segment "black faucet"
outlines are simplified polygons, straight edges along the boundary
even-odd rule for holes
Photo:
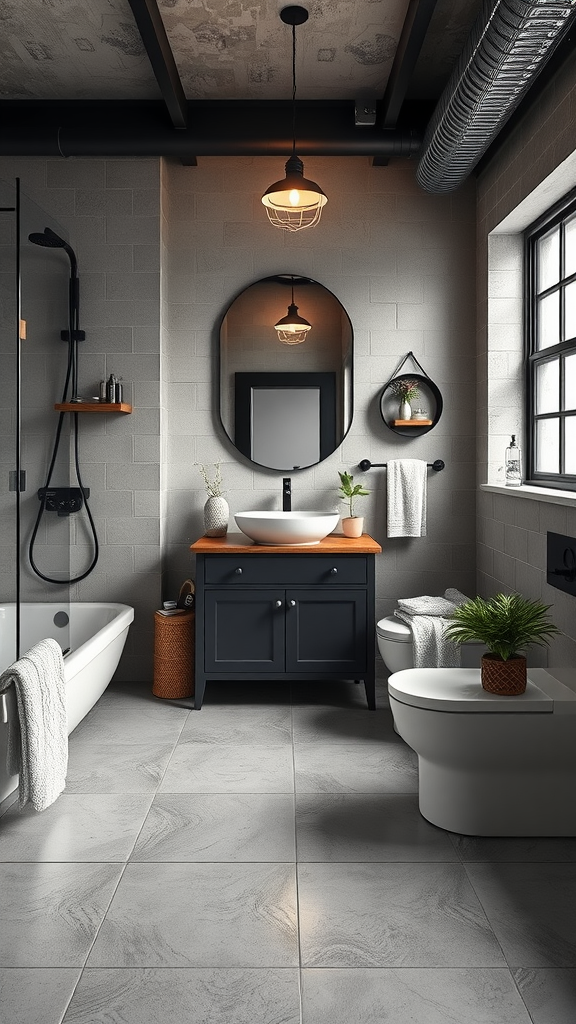
[[[282,501],[282,509],[285,513],[291,511],[291,500],[292,496],[291,485],[291,478],[283,478]]]

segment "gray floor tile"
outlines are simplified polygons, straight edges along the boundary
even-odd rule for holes
[[[173,1024],[284,1024],[300,1024],[298,981],[297,971],[293,969],[266,970],[258,969],[113,969],[85,970],[63,1024],[108,1024],[114,1022],[125,1024],[157,1024],[164,1021]]]
[[[152,683],[114,683],[109,685],[97,702],[96,708],[101,709],[112,705],[117,709],[139,710],[143,707],[148,708],[157,703],[157,698],[152,694]]]
[[[283,705],[290,706],[290,682],[272,681],[266,679],[239,683],[232,681],[213,681],[207,683],[204,698],[202,710],[208,706],[217,705],[243,708],[261,705]]]
[[[101,708],[96,705],[88,715],[81,721],[72,735],[75,742],[116,744],[121,743],[127,745],[148,743],[159,744],[176,742],[190,712],[186,709],[169,705],[163,702],[158,702],[140,707],[136,710],[124,707],[117,709],[113,703]]]
[[[73,733],[69,747],[69,757],[66,789],[67,793],[154,793],[160,783],[174,747],[174,742],[161,744],[149,743],[127,745],[123,743],[85,743],[82,737],[76,739]]]
[[[457,864],[301,864],[298,869],[302,962],[305,967],[502,967],[507,965],[462,866]]]
[[[2,840],[0,844],[0,861],[115,862],[127,861],[151,804],[151,795],[70,795],[63,793],[57,801],[40,814],[27,810],[20,812],[12,807],[2,819]]]
[[[417,755],[401,741],[393,741],[388,744],[376,744],[364,745],[357,743],[347,746],[343,744],[297,744],[294,748],[296,793],[414,793],[418,792]]]
[[[349,745],[353,743],[381,742],[394,736],[391,712],[384,709],[369,710],[364,708],[338,708],[296,707],[292,710],[294,743],[324,743]]]
[[[364,683],[356,683],[352,680],[306,681],[298,682],[293,682],[291,686],[291,702],[294,707],[312,705],[319,707],[358,708],[368,710]],[[380,707],[377,697],[377,707]]]
[[[464,836],[451,833],[450,836],[456,850],[464,862],[532,862],[536,863],[555,862],[576,862],[576,838],[499,838]]]
[[[446,833],[430,824],[419,814],[417,794],[298,794],[296,798],[296,825],[298,860],[302,862],[375,861],[458,861],[458,857]]]
[[[507,969],[390,969],[323,970],[303,970],[303,1024],[414,1024],[531,1024],[530,1018]]]
[[[159,790],[161,792],[218,793],[292,793],[294,789],[292,751],[290,745],[266,746],[255,744],[209,744],[190,742],[181,742],[175,748]]]
[[[132,860],[136,861],[261,862],[289,862],[295,860],[294,811],[293,795],[275,794],[174,794],[159,794],[155,799],[138,840]]]
[[[514,979],[530,1013],[534,1024],[573,1024],[576,1019],[576,969],[518,969],[513,972]]]
[[[464,865],[511,968],[572,967],[576,964],[576,864],[476,864]]]
[[[34,864],[0,864],[0,962],[3,967],[77,967],[82,966],[108,906],[122,870],[119,864],[73,864],[38,863]]]
[[[201,713],[190,714],[180,738],[181,742],[187,741],[222,744],[227,743],[253,743],[265,745],[291,744],[291,707],[281,705],[275,706],[230,707],[218,705],[202,707]]]
[[[4,1024],[60,1024],[65,1011],[80,975],[80,969],[63,968],[58,970],[43,968],[20,968],[6,969],[0,968],[0,1021]]]
[[[295,871],[294,865],[262,864],[216,864],[132,863],[127,866],[88,960],[89,967],[294,967],[297,962]]]

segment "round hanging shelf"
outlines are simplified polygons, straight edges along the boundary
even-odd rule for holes
[[[397,434],[409,437],[415,437],[429,432],[439,421],[443,407],[442,395],[436,384],[426,374],[410,373],[404,373],[392,377],[384,386],[379,401],[382,418],[387,427]],[[400,403],[400,396],[395,394],[392,386],[396,381],[415,381],[419,392],[418,397],[411,402],[412,414],[411,419],[401,419],[399,411]]]

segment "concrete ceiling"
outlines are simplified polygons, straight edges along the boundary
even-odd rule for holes
[[[162,96],[129,0],[0,0],[0,98],[6,100],[155,100]],[[280,21],[279,12],[286,3],[258,0],[157,0],[158,8],[186,100],[285,100],[291,98],[291,28]],[[409,7],[409,0],[314,0],[306,5],[310,20],[296,29],[297,65],[297,97],[302,100],[350,100],[360,97],[383,98]],[[438,98],[481,5],[479,0],[437,0],[405,97],[428,103]]]

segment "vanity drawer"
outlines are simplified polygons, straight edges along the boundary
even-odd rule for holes
[[[206,557],[204,578],[206,585],[280,585],[285,586],[330,585],[361,586],[367,583],[367,565],[365,556],[315,555],[262,555],[257,554],[249,556],[217,555]]]

